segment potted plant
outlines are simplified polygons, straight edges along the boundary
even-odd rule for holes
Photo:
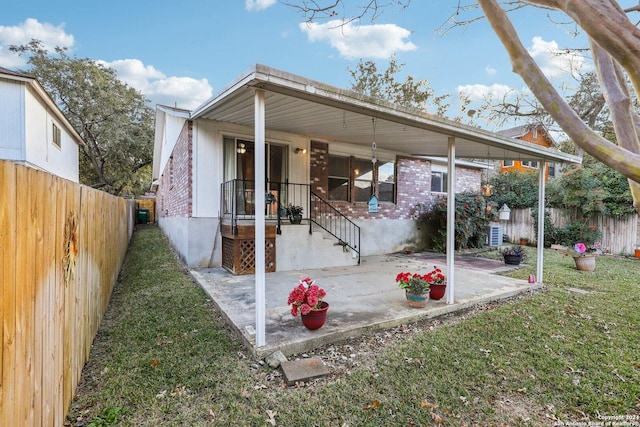
[[[516,246],[506,247],[500,251],[500,254],[506,264],[511,265],[518,265],[524,260],[525,260],[527,255],[523,247],[519,245],[514,245]]]
[[[300,224],[302,219],[302,213],[303,209],[301,206],[297,206],[289,204],[287,208],[287,216],[292,224]]]
[[[329,304],[322,299],[326,296],[326,291],[318,286],[310,277],[305,277],[300,279],[298,285],[290,292],[287,304],[291,306],[291,314],[296,317],[300,312],[302,322],[308,329],[313,330],[319,329],[325,322]]]
[[[407,302],[411,307],[421,308],[427,305],[429,298],[430,287],[428,282],[426,276],[420,275],[416,273],[412,274],[409,272],[402,272],[397,275],[396,280],[400,288],[405,290],[405,294]]]
[[[529,239],[526,237],[520,237],[519,242],[520,245],[524,246],[528,246],[529,242]]]
[[[576,269],[580,271],[595,271],[595,255],[587,251],[587,247],[583,242],[579,242],[574,245],[574,251],[572,254],[576,265]]]
[[[447,282],[446,283],[446,278],[442,271],[439,267],[435,266],[434,265],[434,269],[425,275],[425,277],[428,282],[430,286],[430,298],[434,300],[439,300],[445,295]]]

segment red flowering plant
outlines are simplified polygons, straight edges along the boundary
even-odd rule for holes
[[[446,284],[446,278],[441,269],[436,266],[433,267],[435,268],[424,276],[428,283],[433,284]]]
[[[326,295],[326,291],[321,288],[309,277],[300,278],[299,284],[290,292],[288,299],[288,304],[291,305],[291,313],[293,316],[297,316],[299,312],[305,315],[312,311],[320,308],[322,300]]]
[[[396,277],[396,281],[399,287],[404,290],[411,294],[423,294],[429,292],[429,283],[427,279],[427,275],[420,275],[416,273],[412,274],[409,272],[400,272]]]

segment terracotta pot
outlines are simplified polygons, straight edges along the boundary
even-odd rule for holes
[[[446,290],[446,284],[430,284],[430,298],[434,300],[439,300],[443,297],[444,297]]]
[[[422,308],[426,306],[429,300],[429,292],[424,293],[422,294],[418,294],[410,293],[406,290],[406,299],[409,306],[417,308]]]
[[[640,248],[636,248],[634,251],[635,256],[636,258],[640,258]]]
[[[574,260],[576,265],[577,270],[582,271],[595,271],[595,262],[596,256],[574,256]]]
[[[320,303],[320,309],[310,311],[308,314],[301,314],[302,323],[306,327],[311,330],[316,330],[323,326],[326,320],[327,312],[329,305],[328,303],[324,301]]]

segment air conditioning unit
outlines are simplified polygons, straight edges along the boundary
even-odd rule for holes
[[[503,242],[503,233],[502,226],[498,223],[491,223],[488,230],[488,242],[489,246],[493,247],[502,246]]]

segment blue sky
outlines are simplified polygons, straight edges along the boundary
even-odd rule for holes
[[[385,70],[392,53],[403,66],[401,79],[408,75],[430,81],[437,94],[454,94],[463,89],[478,96],[488,92],[501,93],[509,88],[524,91],[521,79],[513,73],[505,51],[485,20],[481,20],[464,29],[458,28],[441,37],[435,31],[450,17],[459,1],[413,0],[408,9],[388,8],[372,22],[368,19],[340,29],[323,19],[309,27],[302,15],[293,8],[275,0],[193,0],[189,2],[158,0],[154,2],[113,0],[108,2],[20,0],[3,5],[0,17],[0,66],[12,69],[24,67],[24,61],[7,50],[8,45],[28,42],[32,38],[41,39],[47,47],[66,46],[77,56],[101,61],[117,70],[120,78],[146,95],[154,106],[158,103],[192,109],[246,71],[252,64],[260,63],[347,89],[351,85],[347,67],[355,68],[360,58],[377,61],[381,69]],[[585,46],[584,39],[574,39],[568,32],[545,17],[546,11],[528,7],[513,14],[512,18],[522,40],[551,77],[566,79],[567,55],[554,55],[559,48]],[[350,4],[362,4],[364,0],[346,0]],[[627,0],[620,4],[638,2]]]

